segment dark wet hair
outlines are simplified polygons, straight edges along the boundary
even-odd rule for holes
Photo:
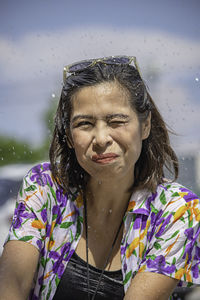
[[[141,122],[145,120],[151,111],[151,130],[148,138],[143,141],[142,150],[139,158],[135,165],[134,183],[134,187],[143,187],[155,191],[157,185],[164,182],[164,172],[165,168],[171,172],[174,176],[174,181],[178,176],[178,159],[170,144],[169,136],[167,127],[154,102],[148,92],[145,84],[137,70],[131,65],[124,64],[116,65],[107,65],[100,62],[93,66],[71,75],[67,78],[62,90],[58,107],[55,118],[55,127],[49,153],[52,170],[53,175],[57,182],[62,185],[66,191],[69,187],[83,189],[86,185],[89,176],[85,170],[79,165],[73,148],[69,147],[68,136],[70,132],[70,119],[72,108],[73,97],[77,91],[86,86],[93,86],[105,82],[116,82],[128,91],[131,106],[138,116]]]

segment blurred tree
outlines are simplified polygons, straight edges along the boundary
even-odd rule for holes
[[[27,142],[19,141],[11,137],[1,136],[0,137],[0,166],[13,163],[24,162],[22,163],[34,162],[40,160],[42,155],[41,154],[39,150],[39,149],[32,150],[30,146]]]
[[[50,102],[48,110],[46,110],[44,114],[45,132],[45,138],[43,143],[42,150],[46,158],[48,157],[49,146],[50,146],[51,141],[54,128],[54,119],[59,100],[58,97],[54,97]]]
[[[45,135],[46,137],[42,143],[40,147],[33,149],[31,145],[27,142],[18,140],[12,137],[0,135],[0,166],[16,163],[30,163],[40,161],[44,161],[48,160],[48,153],[51,140],[53,131],[54,123],[54,117],[58,101],[56,97],[48,103],[50,103],[48,110],[44,113]]]

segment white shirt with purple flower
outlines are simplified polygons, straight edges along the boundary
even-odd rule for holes
[[[200,201],[196,195],[184,187],[176,183],[166,183],[158,186],[155,193],[145,190],[138,191],[132,194],[124,220],[124,231],[121,243],[121,261],[125,293],[129,286],[132,278],[137,272],[154,272],[163,274],[180,280],[179,286],[189,286],[200,283]],[[10,240],[18,240],[30,243],[36,247],[40,252],[37,277],[29,298],[33,300],[40,299],[53,299],[56,289],[71,257],[76,248],[81,236],[83,228],[83,200],[80,193],[74,192],[67,195],[63,190],[53,179],[49,162],[34,166],[25,177],[18,196],[12,224],[6,242]]]

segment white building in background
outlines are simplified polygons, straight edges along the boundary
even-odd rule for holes
[[[179,176],[177,181],[190,189],[196,193],[200,196],[200,152],[195,153],[197,154],[187,154],[180,156],[179,157],[179,168],[180,166],[179,172]]]

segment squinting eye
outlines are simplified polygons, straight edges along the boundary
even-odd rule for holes
[[[83,122],[79,122],[76,126],[75,124],[75,127],[89,127],[93,125],[91,122],[85,121],[81,121]]]
[[[113,121],[109,122],[109,125],[113,127],[116,127],[121,126],[126,124],[127,122],[119,120],[115,120],[117,121]]]

